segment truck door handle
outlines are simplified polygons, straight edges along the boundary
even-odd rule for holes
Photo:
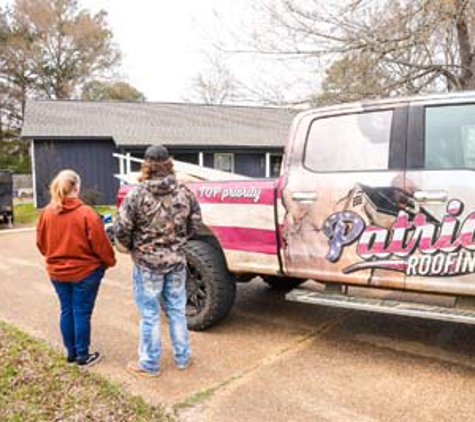
[[[317,193],[315,192],[293,192],[292,195],[292,199],[295,201],[304,202],[311,203],[309,202],[314,202],[317,198]]]
[[[432,191],[416,191],[414,194],[414,198],[417,202],[424,203],[443,203],[447,201],[448,200],[448,196],[447,192],[443,191],[436,190]]]

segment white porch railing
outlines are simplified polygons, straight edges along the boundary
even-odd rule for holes
[[[244,176],[205,167],[201,165],[197,165],[174,160],[174,167],[179,179],[186,181],[202,181],[207,180],[214,181],[248,180],[251,178]],[[119,174],[114,175],[120,180],[121,184],[132,184],[137,183],[137,179],[141,172],[132,172],[132,163],[142,164],[145,160],[134,157],[129,153],[123,154],[114,153],[113,157],[119,159]],[[199,163],[202,164],[202,158]]]

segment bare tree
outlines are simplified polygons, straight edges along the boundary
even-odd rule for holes
[[[222,56],[216,54],[208,59],[208,63],[202,71],[200,71],[192,81],[189,94],[186,96],[186,100],[200,102],[206,104],[213,104],[218,105],[227,104],[238,101],[240,97],[240,85],[236,78],[226,64]]]
[[[15,106],[10,112],[10,117],[21,122],[27,97],[44,97],[52,99],[62,99],[74,97],[85,83],[95,77],[103,75],[116,67],[120,60],[120,52],[112,40],[112,33],[106,21],[107,14],[102,11],[94,15],[87,10],[81,9],[77,0],[16,0],[10,9],[0,10],[0,79],[10,99],[14,100]]]
[[[322,86],[323,92],[318,98],[325,101],[338,101],[363,97],[434,91],[475,89],[475,2],[471,0],[345,0],[331,2],[323,0],[262,0],[259,11],[267,22],[255,31],[252,51],[289,60],[297,60],[315,69],[316,74],[326,69]]]

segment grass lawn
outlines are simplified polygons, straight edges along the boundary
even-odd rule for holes
[[[120,387],[95,374],[80,369],[75,365],[66,364],[64,358],[43,343],[0,321],[0,422],[77,421],[172,421],[171,417],[166,415],[162,408],[148,406],[141,398],[124,393]]]
[[[102,205],[98,205],[93,207],[98,213],[103,215],[106,214],[110,214],[114,217],[117,213],[117,207],[115,206]]]
[[[32,203],[22,203],[14,205],[14,215],[15,223],[20,224],[33,224],[37,221],[39,214],[39,210],[36,209]]]
[[[27,225],[31,225],[35,224],[39,216],[41,210],[36,209],[32,203],[20,203],[14,205],[14,217],[17,224]],[[115,206],[99,205],[93,207],[97,212],[103,215],[106,214],[111,214],[115,216],[117,212],[117,208]]]

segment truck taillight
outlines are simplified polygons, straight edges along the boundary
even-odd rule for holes
[[[119,209],[122,203],[124,198],[120,193],[120,191],[117,197],[117,202],[116,204],[118,209]]]
[[[131,188],[132,187],[128,185],[124,185],[120,187],[118,192],[117,195],[117,201],[116,203],[118,209],[121,205],[127,194]]]

